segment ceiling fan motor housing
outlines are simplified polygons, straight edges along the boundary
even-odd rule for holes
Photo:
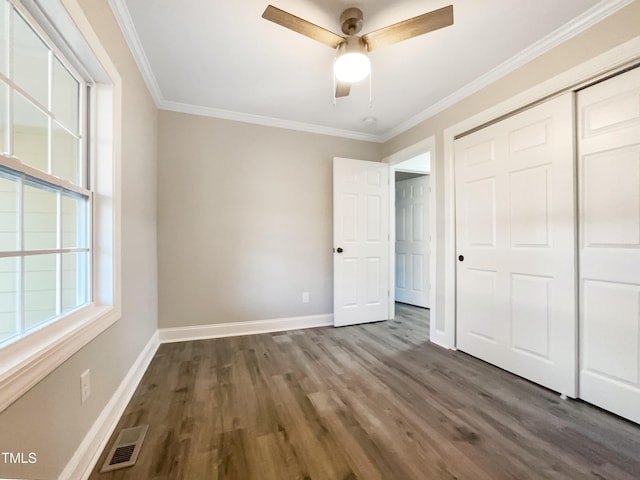
[[[368,51],[366,43],[362,37],[354,36],[350,36],[345,39],[338,47],[338,57],[348,53],[358,53],[367,54]]]
[[[361,10],[355,7],[346,9],[340,16],[341,29],[343,33],[350,36],[358,33],[362,30],[363,24],[363,14]]]

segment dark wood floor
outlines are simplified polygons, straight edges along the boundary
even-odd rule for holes
[[[336,329],[331,327],[261,335],[161,345],[116,430],[141,424],[151,424],[136,466],[107,474],[92,473],[91,480],[210,479],[255,480],[311,479],[315,480],[536,479],[640,479],[640,427],[578,401],[561,400],[558,395],[461,353],[444,350],[428,343],[428,311],[399,304],[395,321]]]

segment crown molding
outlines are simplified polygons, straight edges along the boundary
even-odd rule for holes
[[[583,31],[624,7],[630,4],[635,0],[603,0],[579,16],[470,83],[394,127],[379,135],[340,129],[290,120],[182,103],[166,100],[163,96],[140,41],[125,0],[108,0],[115,17],[156,105],[159,109],[274,127],[379,143],[384,143],[443,111],[494,82]]]
[[[635,0],[602,0],[598,4],[537,42],[533,44],[470,83],[434,104],[430,107],[409,118],[380,136],[380,141],[385,142],[443,111],[522,66],[594,25],[627,5],[631,4]]]
[[[382,138],[378,135],[340,129],[319,125],[271,117],[183,103],[166,100],[163,95],[144,50],[125,0],[108,0],[110,6],[136,63],[158,109],[242,122],[332,136],[365,141],[380,143]]]
[[[155,103],[158,108],[165,101],[155,76],[150,65],[150,63],[145,53],[125,0],[107,0],[110,6],[137,65]]]
[[[210,117],[279,128],[352,139],[380,143],[382,138],[378,135],[348,130],[339,129],[331,127],[264,116],[215,108],[169,101],[164,101],[159,107],[160,109],[177,112]]]

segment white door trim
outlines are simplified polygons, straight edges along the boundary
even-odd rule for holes
[[[454,138],[472,129],[534,103],[559,92],[579,88],[580,84],[640,60],[640,36],[620,45],[527,90],[507,100],[449,127],[444,130],[444,166],[442,174],[444,193],[444,298],[442,306],[444,318],[444,330],[438,334],[438,344],[455,350],[456,318],[455,304],[456,296],[455,250],[456,246],[455,217]],[[434,161],[431,168],[438,164]]]
[[[390,165],[390,175],[395,176],[396,165],[425,152],[430,152],[431,160],[429,207],[430,218],[429,222],[430,242],[430,256],[429,261],[430,267],[429,276],[431,288],[430,293],[430,332],[431,341],[438,343],[434,338],[436,320],[439,310],[437,302],[436,267],[436,243],[437,239],[436,230],[436,187],[438,174],[434,160],[436,156],[435,135],[403,149],[381,160]],[[390,181],[389,207],[390,217],[389,223],[390,227],[390,265],[389,271],[390,285],[390,293],[389,318],[395,318],[395,231],[395,182]]]

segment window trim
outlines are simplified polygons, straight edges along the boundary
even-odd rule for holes
[[[83,196],[91,196],[91,190],[85,189],[66,180],[59,178],[23,163],[16,158],[0,154],[3,166],[14,171],[53,186],[59,187],[65,190],[71,191]]]
[[[93,194],[88,173],[93,160],[87,147],[87,133],[91,127],[87,97],[90,79],[83,68],[84,76],[71,65],[81,64],[75,56],[69,61],[40,24],[18,0],[0,0],[8,28],[5,34],[6,73],[0,73],[0,81],[8,86],[7,125],[5,136],[8,153],[0,153],[0,168],[16,180],[19,240],[15,248],[0,252],[0,258],[15,258],[20,266],[16,275],[19,299],[14,333],[0,340],[0,350],[9,343],[31,334],[33,328],[27,325],[26,283],[27,273],[27,259],[31,256],[55,255],[55,313],[47,318],[38,319],[35,326],[56,322],[70,313],[93,302],[91,274],[92,255],[91,220]],[[54,193],[56,204],[56,244],[43,248],[27,248],[25,244],[25,217],[27,213],[24,207],[26,187]],[[21,124],[15,121],[16,97],[21,97],[46,118],[46,172],[27,163],[16,154],[16,133]],[[46,70],[37,72],[39,83],[46,83],[47,98],[38,98],[19,83],[15,66],[22,62],[22,53],[17,53],[15,33],[19,25],[37,39],[38,47],[46,56]],[[87,253],[89,260],[84,267],[84,272],[76,271],[77,277],[84,280],[82,284],[75,284],[83,293],[84,300],[70,309],[64,310],[62,290],[64,274],[62,263],[65,253]],[[85,237],[80,248],[64,248],[62,225],[63,212],[61,202],[65,196],[75,194],[86,202],[78,219]],[[61,129],[76,140],[75,174],[72,180],[59,177],[54,169],[54,148],[56,127]],[[56,70],[58,64],[77,84],[73,95],[75,115],[70,119],[59,116],[56,107]]]
[[[90,24],[77,0],[58,0],[47,2],[35,0],[12,0],[24,8],[36,23],[59,46],[62,39],[63,51],[58,53],[67,61],[79,62],[85,69],[72,65],[82,75],[88,73],[91,77],[84,80],[91,84],[90,99],[91,132],[84,132],[92,160],[89,171],[94,198],[91,223],[92,239],[92,270],[91,274],[92,302],[54,321],[35,328],[27,335],[9,342],[0,349],[0,413],[50,373],[121,318],[121,204],[120,200],[122,92],[122,82],[119,72]],[[59,32],[66,34],[63,39]]]

